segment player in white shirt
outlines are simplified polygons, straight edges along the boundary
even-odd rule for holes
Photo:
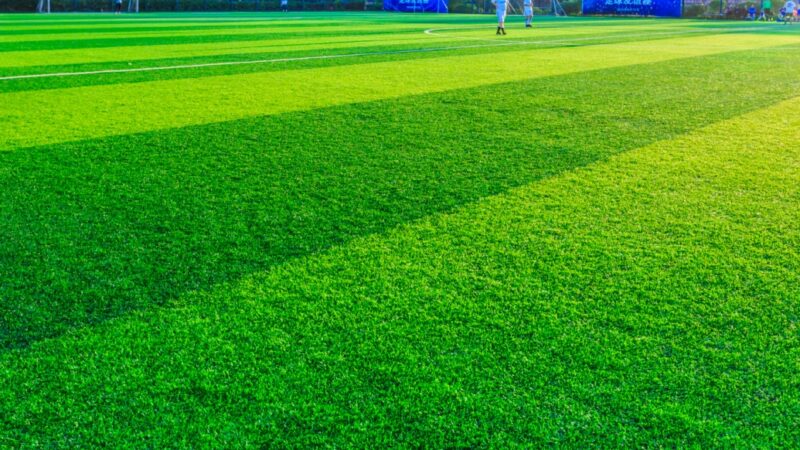
[[[785,13],[784,19],[784,24],[791,23],[794,18],[794,13],[798,5],[792,0],[788,0],[784,5]]]
[[[523,5],[524,14],[525,20],[525,28],[532,28],[533,12],[533,5],[532,0],[524,0]]]
[[[492,0],[492,2],[496,7],[496,12],[498,21],[498,25],[496,35],[505,35],[506,33],[504,26],[507,8],[507,0]]]

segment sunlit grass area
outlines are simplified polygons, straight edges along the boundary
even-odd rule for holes
[[[800,447],[800,110],[799,30],[772,24],[656,20],[538,18],[532,31],[512,17],[505,38],[493,35],[492,17],[361,13],[0,16],[0,447],[248,448],[377,447]]]

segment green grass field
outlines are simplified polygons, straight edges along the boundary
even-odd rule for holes
[[[598,447],[799,448],[800,433],[800,27],[767,24],[658,20],[537,18],[534,30],[524,30],[520,17],[510,18],[507,37],[495,37],[492,16],[308,13],[0,16],[0,448],[336,448]]]

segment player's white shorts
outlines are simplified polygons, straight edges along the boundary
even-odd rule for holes
[[[496,6],[497,8],[496,13],[498,21],[500,22],[504,21],[504,20],[506,16],[506,3],[504,2],[498,2]]]
[[[533,11],[532,7],[526,6],[524,8],[524,16],[531,16],[533,15]]]

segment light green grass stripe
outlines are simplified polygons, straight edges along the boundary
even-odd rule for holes
[[[164,129],[282,112],[313,109],[327,106],[442,91],[524,79],[715,54],[799,42],[800,36],[775,36],[737,35],[733,36],[707,36],[628,44],[619,44],[563,49],[511,52],[499,56],[477,55],[301,70],[115,85],[94,86],[35,92],[13,92],[0,95],[0,120],[4,125],[0,130],[0,150],[151,130]]]
[[[180,308],[143,312],[0,356],[0,442],[15,446],[91,446],[112,442],[120,446],[167,446],[175,441],[194,447],[295,446],[513,446],[566,445],[742,447],[795,446],[800,440],[797,427],[800,293],[800,145],[799,99],[794,99],[736,119],[725,121],[671,141],[662,142],[378,236],[374,236],[184,300]]]

